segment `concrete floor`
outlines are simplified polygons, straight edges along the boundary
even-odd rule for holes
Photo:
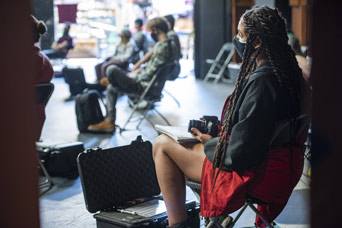
[[[52,141],[65,142],[80,141],[84,143],[85,148],[95,147],[99,146],[105,148],[119,146],[128,144],[139,135],[153,143],[158,134],[147,121],[143,121],[140,130],[136,130],[134,123],[128,125],[129,130],[122,133],[108,134],[100,134],[78,133],[75,114],[75,101],[64,101],[69,95],[68,87],[63,78],[54,78],[55,90],[47,106],[46,111],[47,118],[43,130],[41,140],[46,141]],[[232,92],[234,85],[221,83],[215,85],[196,80],[192,73],[192,62],[187,60],[181,60],[182,70],[180,75],[185,77],[166,83],[165,89],[179,101],[180,108],[168,93],[164,93],[162,101],[157,105],[157,109],[167,118],[172,125],[187,126],[189,119],[197,119],[203,115],[220,115],[221,109],[227,95]],[[55,177],[54,180],[56,185],[47,193],[40,198],[41,227],[45,228],[76,227],[96,228],[96,222],[92,214],[86,210],[81,186],[80,179],[70,180]],[[309,222],[309,180],[303,175],[292,195],[286,207],[275,221],[280,227],[289,228],[299,228],[310,227]],[[94,65],[99,61],[96,59],[70,59],[65,62],[69,67],[81,66],[84,70],[87,82],[93,82],[95,78]],[[118,112],[116,124],[122,126],[126,120],[131,110],[128,105],[126,97],[121,97],[118,101],[117,108]],[[255,214],[248,208],[235,227],[253,226]],[[155,124],[166,124],[152,111],[148,116]],[[187,199],[196,199],[191,190],[187,188]]]

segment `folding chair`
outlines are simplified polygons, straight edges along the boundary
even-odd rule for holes
[[[234,227],[234,226],[245,210],[249,207],[253,210],[260,219],[270,228],[275,228],[276,224],[267,220],[258,210],[253,204],[262,205],[268,204],[261,200],[249,195],[246,195],[245,204],[239,211],[234,219],[228,215],[224,216],[214,217],[209,218],[205,227],[208,228],[216,227],[219,228],[230,228]],[[276,130],[270,142],[270,146],[277,142],[277,140],[283,139],[284,135],[287,136],[289,135],[291,122],[287,121],[280,124]],[[308,130],[308,127],[310,123],[311,117],[309,114],[302,114],[297,120],[296,128],[295,133],[296,131],[296,137],[300,137],[304,132]],[[191,180],[187,180],[186,185],[190,187],[194,193],[196,197],[200,200],[201,188],[201,183],[196,182]]]
[[[42,83],[44,84],[39,84],[35,85],[36,95],[36,104],[47,104],[54,90],[54,84],[50,83]],[[39,188],[40,190],[45,189],[44,191],[39,194],[42,195],[48,191],[53,187],[54,183],[52,179],[46,169],[44,165],[37,154],[37,157],[38,165],[42,172],[45,177],[45,180],[40,182],[39,184]]]
[[[224,82],[231,83],[234,81],[230,78],[228,67],[228,65],[230,62],[234,53],[234,46],[232,43],[228,42],[223,45],[215,59],[206,59],[206,62],[211,65],[204,79],[205,82],[212,78],[214,79],[214,83],[217,83],[221,78]],[[223,77],[226,74],[227,78]],[[226,54],[228,56],[225,58]]]
[[[179,61],[174,61],[174,65],[175,64],[172,70],[172,73],[171,71],[167,80],[172,81],[176,80],[178,77],[180,73],[181,69],[181,67]],[[164,88],[164,92],[168,94],[175,102],[180,109],[180,103],[170,92],[165,89]]]
[[[171,125],[167,119],[156,109],[154,107],[155,103],[161,100],[162,96],[162,92],[165,83],[173,72],[174,67],[178,65],[176,60],[168,64],[163,65],[160,69],[159,68],[148,84],[141,95],[132,94],[128,94],[130,105],[132,106],[133,110],[125,123],[121,129],[120,127],[120,133],[125,130],[128,123],[133,121],[133,116],[137,111],[141,111],[141,116],[139,117],[139,121],[136,127],[137,130],[144,119],[146,119],[154,128],[154,124],[146,117],[148,111],[151,110],[155,111],[166,123],[167,125]],[[151,88],[156,84],[160,85],[158,87],[159,90],[155,90],[151,91]],[[147,105],[144,108],[140,108],[143,101],[147,101]],[[137,102],[133,102],[132,99],[137,99]]]

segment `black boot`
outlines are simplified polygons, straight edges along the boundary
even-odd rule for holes
[[[189,228],[187,225],[187,221],[171,226],[167,226],[167,228]]]

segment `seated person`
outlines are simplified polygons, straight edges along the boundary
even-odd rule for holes
[[[35,74],[34,82],[35,84],[48,83],[50,82],[54,74],[52,66],[47,56],[41,52],[39,47],[36,45],[39,41],[41,37],[47,30],[47,28],[43,21],[38,21],[35,17],[31,15],[30,18],[32,25],[33,44],[34,60],[34,76]],[[36,104],[36,115],[38,116],[36,132],[35,133],[35,141],[39,141],[44,122],[45,122],[45,104]]]
[[[179,38],[177,34],[174,30],[175,20],[173,16],[171,15],[167,15],[165,16],[164,16],[168,21],[170,25],[170,29],[168,33],[167,34],[170,40],[171,39],[174,43],[177,51],[176,55],[178,60],[179,59],[182,57],[181,52],[181,47]]]
[[[120,43],[116,46],[114,55],[110,58],[109,58],[104,62],[96,65],[95,68],[97,80],[99,81],[104,77],[106,76],[106,71],[107,67],[114,64],[115,65],[125,70],[126,70],[128,66],[134,52],[134,47],[132,43],[130,42],[131,34],[129,30],[123,30],[121,31],[120,36]]]
[[[307,81],[309,81],[310,77],[311,68],[306,59],[307,58],[305,58],[300,46],[299,39],[292,33],[288,33],[288,38],[289,38],[288,42],[291,47],[295,53],[298,64],[302,71],[304,79]]]
[[[296,120],[303,111],[301,103],[304,99],[305,83],[298,65],[290,47],[287,43],[287,35],[285,27],[285,19],[281,17],[278,11],[267,6],[261,7],[256,6],[244,13],[239,22],[238,33],[234,39],[234,46],[243,61],[233,93],[228,98],[222,110],[221,123],[221,129],[218,135],[210,135],[202,133],[197,128],[192,128],[195,137],[201,143],[181,145],[166,135],[160,135],[156,140],[153,146],[153,156],[159,184],[167,210],[169,226],[179,228],[188,227],[185,203],[185,177],[201,183],[201,215],[205,217],[213,217],[230,214],[244,205],[246,193],[271,204],[259,206],[259,210],[268,220],[273,221],[280,213],[286,204],[302,173],[304,140],[299,142],[290,132],[287,136],[292,140],[280,142],[276,145],[269,145],[270,141],[278,123],[292,119]],[[257,227],[266,226],[258,217],[255,223]]]
[[[45,54],[50,58],[66,58],[67,54],[68,54],[69,50],[73,48],[73,39],[69,34],[70,28],[70,24],[65,24],[65,25],[62,37],[58,39],[58,41],[57,42],[53,42],[51,46],[51,50],[43,50],[44,54]]]
[[[119,68],[113,65],[107,68],[107,77],[102,79],[101,83],[107,86],[106,94],[108,115],[103,122],[94,125],[90,125],[89,129],[93,131],[100,131],[113,132],[115,131],[116,109],[116,102],[120,91],[130,94],[141,94],[158,69],[167,63],[174,61],[174,59],[171,42],[167,37],[167,33],[169,28],[167,22],[164,18],[157,17],[148,21],[147,28],[153,38],[157,43],[154,49],[154,51],[147,66],[143,69],[137,69],[127,74]],[[154,89],[159,89],[158,85],[154,85]]]
[[[135,52],[132,59],[132,63],[135,64],[140,58],[140,53],[147,53],[147,39],[145,33],[142,29],[143,25],[143,20],[138,18],[138,19],[135,20],[135,27],[136,31],[133,35],[132,38],[135,44],[136,48]]]
[[[172,44],[174,52],[174,57],[177,61],[178,60],[181,58],[181,51],[180,42],[178,36],[174,30],[173,31],[174,23],[174,18],[172,15],[168,15],[164,17],[167,21],[169,25],[169,29],[167,35]],[[133,71],[137,70],[144,64],[149,61],[153,53],[154,49],[153,47],[152,49],[147,52],[144,56],[145,57],[141,58],[138,62],[136,62],[132,69]]]

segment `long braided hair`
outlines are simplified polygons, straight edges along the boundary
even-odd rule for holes
[[[288,38],[286,30],[286,24],[285,20],[276,9],[265,6],[261,7],[257,6],[246,11],[242,17],[242,22],[245,26],[245,32],[247,36],[246,46],[242,58],[243,60],[234,90],[230,97],[230,101],[226,110],[227,114],[222,125],[223,127],[219,140],[214,153],[213,164],[212,188],[213,190],[218,174],[222,170],[227,148],[227,138],[232,127],[232,116],[238,99],[242,91],[242,86],[249,76],[256,68],[257,64],[256,60],[262,50],[265,54],[265,58],[269,61],[273,69],[274,75],[276,76],[280,86],[287,89],[291,100],[289,119],[295,119],[298,117],[300,110],[301,84],[302,78],[302,72],[298,65],[295,55],[288,43]],[[258,38],[261,44],[259,48],[254,48],[253,45]]]

